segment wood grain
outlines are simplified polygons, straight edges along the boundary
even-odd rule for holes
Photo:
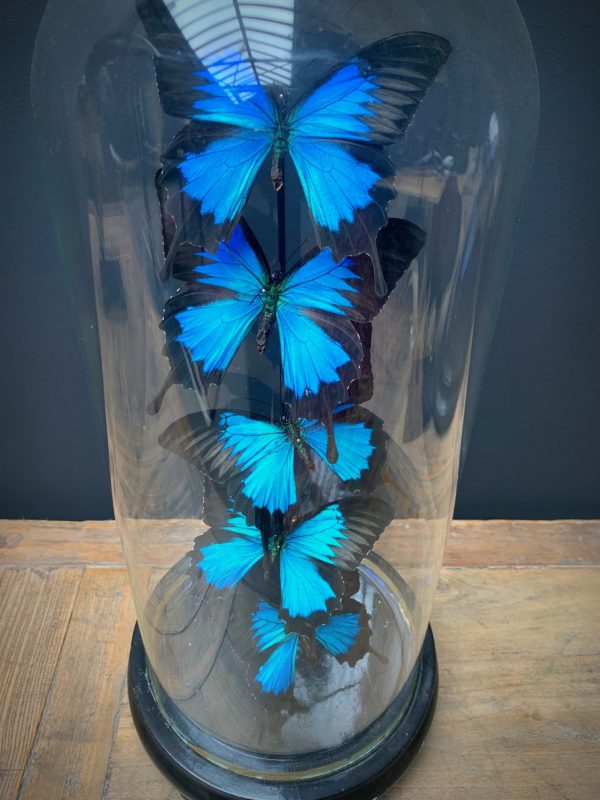
[[[433,621],[440,664],[440,697],[433,725],[420,754],[405,776],[379,800],[545,800],[593,800],[600,796],[600,608],[600,570],[592,568],[535,569],[443,569]],[[123,709],[111,758],[107,800],[176,800],[179,795],[146,756],[132,724],[128,709]]]
[[[551,566],[600,565],[600,522],[595,520],[521,521],[508,520],[492,521],[469,521],[453,521],[445,550],[444,563],[449,566]]]
[[[455,566],[600,565],[600,522],[592,520],[534,521],[501,521],[457,521],[452,523],[445,550],[445,564]],[[0,566],[44,566],[89,565],[124,566],[124,559],[115,521],[71,522],[0,520]],[[156,520],[145,523],[144,564],[171,565],[189,549],[193,540],[205,527],[196,520]],[[426,522],[422,520],[395,521],[387,537],[393,547],[395,531],[402,529],[406,548],[406,527],[417,542]]]
[[[87,569],[84,574],[44,713],[19,796],[20,800],[101,798],[111,748],[116,717],[123,697],[129,640],[134,619],[125,570]]]
[[[433,621],[440,664],[440,697],[432,728],[418,757],[403,778],[380,800],[476,800],[593,800],[600,797],[600,569],[502,569],[486,571],[460,569],[443,571]]]
[[[440,668],[440,697],[431,730],[419,755],[404,777],[379,800],[585,800],[595,800],[600,794],[600,522],[455,522],[448,543],[433,618]],[[114,523],[0,523],[5,545],[0,551],[0,681],[0,800],[179,800],[180,795],[149,760],[135,732],[124,695],[126,661],[133,618],[125,569],[119,567],[122,557]],[[143,554],[160,559],[159,537],[165,535],[165,553],[180,555],[193,528],[184,520],[173,526],[167,521],[148,532],[152,540]],[[417,547],[420,521],[412,521],[400,536],[387,537],[390,558],[398,548]]]
[[[133,723],[128,703],[125,703],[122,709],[109,765],[108,775],[104,800],[156,800],[181,800],[181,795],[177,790],[151,761],[146,753]]]
[[[17,797],[24,770],[28,760],[62,646],[82,573],[81,569],[63,568],[48,571],[26,570],[0,570],[0,799],[11,800]]]

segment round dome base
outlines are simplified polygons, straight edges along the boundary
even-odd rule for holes
[[[264,761],[264,774],[273,775],[273,762],[270,756],[257,756],[251,777],[224,767],[187,744],[175,731],[161,710],[165,697],[158,701],[150,678],[146,656],[137,624],[133,634],[129,664],[128,683],[130,707],[137,730],[147,750],[161,770],[175,783],[189,800],[337,800],[369,800],[376,797],[404,771],[418,751],[430,725],[436,702],[438,679],[437,663],[433,636],[430,627],[414,668],[414,679],[407,682],[413,692],[410,699],[401,696],[383,716],[387,717],[404,706],[407,710],[391,731],[381,718],[361,734],[365,756],[358,761],[353,761],[352,754],[356,754],[356,743],[348,743],[348,765],[328,774],[298,779],[265,780],[255,777],[261,770],[260,760]],[[343,754],[336,748],[336,763],[343,762]],[[390,732],[381,737],[382,726]]]

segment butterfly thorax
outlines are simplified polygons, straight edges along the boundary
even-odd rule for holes
[[[301,428],[297,420],[284,416],[281,423],[295,450],[310,471],[315,469],[315,465],[310,453],[310,451],[302,434]]]
[[[275,534],[270,538],[268,546],[268,550],[270,559],[272,563],[276,562],[280,555],[283,549],[285,541],[283,533],[280,532]]]
[[[275,322],[278,302],[280,297],[281,287],[279,275],[275,275],[270,281],[268,285],[261,290],[261,296],[262,309],[259,317],[257,335],[256,340],[258,353],[263,353],[268,343],[269,337]]]

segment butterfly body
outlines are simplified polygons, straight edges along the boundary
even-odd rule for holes
[[[315,464],[306,441],[303,435],[301,424],[302,421],[291,418],[287,415],[283,415],[281,419],[281,426],[296,452],[309,470],[315,471]]]
[[[260,297],[262,304],[262,309],[258,321],[258,326],[256,340],[258,352],[262,354],[266,349],[270,335],[275,325],[278,305],[281,297],[281,274],[277,273],[270,278],[268,285],[261,289],[261,293]]]

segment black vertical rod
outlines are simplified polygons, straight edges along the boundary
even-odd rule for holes
[[[278,254],[279,270],[281,274],[285,274],[286,262],[286,217],[285,194],[286,187],[285,182],[285,167],[282,158],[281,165],[281,177],[282,183],[281,187],[277,192],[277,215],[278,237]]]

